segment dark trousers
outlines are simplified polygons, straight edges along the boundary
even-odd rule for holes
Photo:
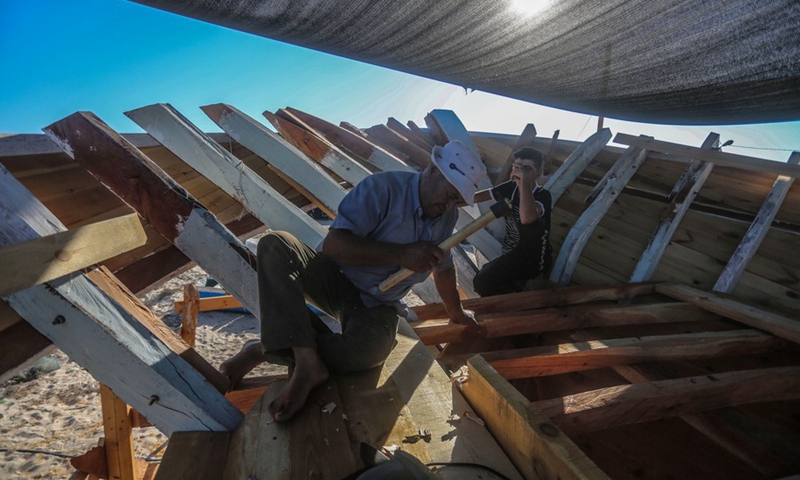
[[[315,348],[323,361],[331,372],[343,373],[367,369],[382,364],[394,346],[399,316],[393,307],[381,306],[370,308],[364,307],[357,289],[330,258],[317,252],[286,232],[273,232],[259,240],[257,253],[262,345],[270,361],[281,363],[291,362],[291,349],[295,347]],[[306,304],[306,300],[342,324],[342,334],[333,333]]]
[[[520,228],[520,241],[512,251],[499,257],[483,266],[473,279],[473,286],[476,293],[483,297],[521,291],[524,287],[526,282],[550,270],[552,263],[552,256],[547,233],[536,221],[533,225],[525,225]]]

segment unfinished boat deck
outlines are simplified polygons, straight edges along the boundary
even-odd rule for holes
[[[363,131],[344,123],[340,127],[293,108],[264,113],[279,135],[232,107],[219,104],[203,108],[227,133],[205,135],[168,105],[153,105],[129,113],[149,134],[121,136],[90,113],[77,113],[45,128],[49,134],[0,137],[0,161],[3,165],[0,207],[10,226],[2,237],[4,272],[0,310],[0,366],[4,380],[53,348],[52,341],[109,388],[104,395],[126,429],[149,422],[172,437],[160,475],[167,479],[201,472],[212,478],[307,478],[339,478],[361,467],[355,451],[361,440],[375,447],[396,444],[427,462],[467,461],[489,465],[512,478],[772,478],[799,473],[800,370],[798,313],[800,309],[800,188],[795,182],[800,154],[794,153],[785,164],[723,153],[713,132],[701,146],[682,146],[618,133],[614,138],[628,149],[607,147],[612,132],[603,129],[581,144],[537,136],[532,124],[519,136],[468,133],[452,112],[432,111],[424,128],[395,121]],[[544,290],[464,302],[479,315],[480,335],[448,322],[426,285],[416,290],[429,304],[415,309],[414,334],[404,324],[397,347],[383,369],[333,379],[317,391],[300,418],[286,426],[274,424],[264,412],[274,388],[227,394],[227,380],[141,304],[135,296],[197,262],[251,311],[258,311],[253,258],[242,240],[267,228],[289,229],[313,244],[325,233],[305,212],[314,207],[335,216],[338,198],[372,171],[424,169],[428,147],[455,138],[465,140],[486,162],[492,182],[501,177],[513,149],[530,144],[547,153],[546,187],[553,193],[552,240],[557,259]],[[500,243],[488,231],[468,239],[478,258],[495,259]],[[456,251],[459,280],[464,296],[471,297],[471,257]],[[402,442],[420,431],[431,430],[431,441]],[[440,365],[460,373],[454,385]],[[106,448],[109,463],[125,452]],[[119,478],[135,478],[136,468],[130,466]],[[476,212],[462,212],[462,226]],[[106,428],[107,442],[116,429]]]

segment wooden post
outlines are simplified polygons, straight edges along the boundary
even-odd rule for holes
[[[195,285],[191,283],[184,285],[184,303],[180,333],[181,338],[188,344],[193,347],[196,339],[196,328],[199,310],[199,292]]]
[[[756,253],[767,233],[790,188],[794,182],[794,177],[779,176],[774,183],[773,187],[746,233],[720,276],[712,290],[719,292],[728,293],[732,292],[745,270],[750,261]],[[786,164],[797,165],[800,161],[800,152],[793,152]]]
[[[555,130],[550,142],[547,153],[544,158],[542,172],[543,176],[549,176],[550,168],[555,148],[560,132],[560,130]]]
[[[113,393],[111,389],[105,385],[101,384],[100,389],[103,419],[104,434],[105,440],[104,444],[108,469],[109,480],[137,480],[136,463],[134,453],[130,412],[130,407]]]
[[[580,145],[548,179],[544,187],[551,192],[552,204],[554,207],[561,197],[586,168],[595,157],[605,146],[611,138],[611,130],[607,128],[592,135]]]
[[[629,282],[641,282],[648,281],[655,271],[674,234],[714,167],[714,163],[702,162],[695,160],[686,168],[670,195],[672,199],[650,239],[631,275]],[[702,144],[702,149],[713,149],[719,142],[719,135],[711,132]]]
[[[238,298],[251,312],[259,313],[255,255],[195,199],[148,158],[93,114],[80,111],[44,129],[72,157],[139,213],[157,231],[190,258],[200,264],[232,294]]]
[[[596,200],[584,211],[568,233],[563,242],[557,258],[554,264],[550,279],[554,282],[563,285],[569,284],[580,257],[593,232],[608,210],[646,158],[648,151],[630,147],[618,159],[609,175],[602,180],[603,188]]]

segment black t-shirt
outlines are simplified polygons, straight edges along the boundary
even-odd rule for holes
[[[513,214],[506,217],[506,230],[502,248],[503,255],[508,254],[522,243],[521,247],[529,252],[537,255],[541,272],[547,269],[551,260],[551,248],[549,242],[549,237],[551,220],[552,198],[550,192],[537,184],[533,188],[534,201],[541,206],[542,215],[534,222],[528,225],[521,225],[519,206],[520,199],[516,182],[510,180],[491,189],[492,198],[496,201],[502,197],[510,200],[513,208]]]

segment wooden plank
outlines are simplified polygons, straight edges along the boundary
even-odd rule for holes
[[[243,307],[241,303],[234,297],[230,295],[222,295],[220,296],[199,298],[196,307],[198,312],[223,310]],[[181,314],[184,312],[185,304],[185,300],[179,300],[174,302],[174,310],[176,314]]]
[[[367,135],[366,139],[372,143],[388,151],[393,153],[407,164],[418,170],[423,170],[431,163],[430,150],[425,150],[401,134],[383,124],[379,124],[363,130]]]
[[[738,355],[754,355],[774,349],[784,343],[778,338],[756,330],[735,330],[727,331],[609,339],[494,352],[484,352],[480,355],[507,380],[553,375],[609,367],[659,361],[699,360]]]
[[[486,423],[488,428],[526,479],[604,479],[609,478],[575,444],[534,405],[500,375],[480,356],[476,356],[468,361],[469,375],[468,380],[457,385],[476,412]]]
[[[226,392],[229,387],[229,381],[221,373],[177,335],[165,324],[148,309],[144,303],[129,290],[112,274],[104,266],[90,271],[86,275],[100,290],[110,297],[130,314],[174,352],[193,367],[215,387],[219,392]]]
[[[273,229],[288,231],[308,245],[317,245],[326,234],[325,229],[271,187],[268,183],[235,157],[210,139],[168,104],[155,104],[125,113],[126,115],[171,151],[242,204],[258,219]]]
[[[584,249],[595,229],[606,214],[611,205],[620,194],[646,158],[648,152],[631,146],[617,161],[610,175],[599,182],[604,185],[594,201],[581,215],[577,222],[573,225],[562,244],[552,270],[550,280],[562,285],[568,285]]]
[[[347,416],[352,449],[357,450],[359,442],[363,441],[374,447],[396,444],[424,462],[468,462],[486,465],[513,479],[521,478],[511,462],[485,428],[466,418],[465,411],[473,412],[463,396],[452,387],[446,374],[439,366],[428,350],[418,339],[406,322],[401,319],[397,337],[398,342],[383,366],[368,371],[339,376],[337,380]],[[407,436],[417,434],[419,429],[431,430],[431,440],[413,443],[402,442]],[[461,420],[449,420],[453,412],[459,416]]]
[[[231,436],[231,432],[175,432],[169,439],[169,445],[161,461],[155,480],[218,480],[222,478],[228,456],[228,452]]]
[[[482,336],[490,338],[572,329],[623,325],[702,321],[710,320],[717,317],[709,314],[702,309],[687,303],[673,302],[669,303],[629,305],[582,305],[504,313],[481,314],[476,317]],[[457,342],[469,338],[468,327],[461,325],[448,325],[439,320],[430,320],[415,324],[415,331],[426,344]]]
[[[430,138],[419,134],[393,117],[389,117],[387,121],[386,126],[405,138],[412,142],[423,151],[429,153],[432,149],[434,145]],[[430,162],[430,158],[428,156],[428,160],[425,166]]]
[[[246,115],[234,107],[224,104],[213,104],[201,108],[210,118],[235,140],[262,158],[292,180],[295,187],[299,186],[307,191],[303,194],[324,211],[331,218],[335,217],[338,206],[347,192],[337,183],[317,164],[285,140],[270,131],[254,119]]]
[[[794,177],[779,176],[774,183],[773,187],[746,233],[715,284],[712,290],[723,293],[728,293],[732,292],[748,265],[756,253],[769,230],[771,225],[787,194],[794,181]],[[790,157],[787,164],[794,165],[800,164],[800,153],[794,152]]]
[[[4,273],[0,279],[0,296],[46,282],[89,266],[144,244],[147,238],[136,213],[27,241],[0,248],[0,264],[4,265]]]
[[[561,130],[555,130],[550,142],[547,152],[544,158],[543,167],[543,175],[549,175],[551,165],[554,154],[555,147]]]
[[[576,435],[634,423],[648,422],[682,415],[702,412],[727,407],[754,403],[800,399],[800,367],[792,366],[763,369],[715,373],[707,375],[604,388],[558,398],[534,402],[535,406],[552,419],[567,434]]]
[[[340,127],[314,116],[288,106],[285,110],[301,121],[313,131],[318,133],[336,146],[352,153],[372,165],[383,171],[412,171],[414,170],[392,154],[368,141],[364,138]]]
[[[181,314],[181,320],[180,337],[190,346],[194,347],[196,338],[196,329],[199,310],[199,301],[200,301],[198,289],[195,285],[190,283],[185,285],[183,298],[185,307]]]
[[[83,274],[69,278],[65,277],[6,296],[7,303],[40,332],[52,341],[73,360],[89,371],[98,381],[107,385],[128,403],[134,406],[167,434],[175,430],[230,430],[240,421],[241,415],[206,379],[116,301],[105,294]],[[0,245],[6,242],[19,242],[65,230],[64,226],[4,168],[0,168],[0,215],[7,223]],[[91,339],[91,348],[87,348],[87,339]],[[176,416],[175,411],[188,413]]]
[[[655,286],[657,292],[679,300],[691,303],[699,307],[745,324],[768,332],[796,343],[800,343],[800,323],[793,319],[753,307],[749,305],[716,294],[703,291],[689,286],[670,284],[659,284]]]
[[[672,199],[661,219],[658,226],[651,236],[630,277],[630,282],[648,281],[656,270],[678,227],[712,171],[714,164],[693,160],[678,181],[670,195]],[[717,146],[719,142],[719,134],[711,133],[703,142],[701,149],[711,149]]]
[[[431,135],[424,131],[413,121],[409,120],[406,124],[410,131],[426,145],[426,150],[430,151],[436,145]]]
[[[70,155],[130,205],[163,236],[200,265],[253,312],[259,312],[254,255],[212,215],[144,155],[126,142],[100,119],[88,112],[78,112],[48,127],[44,130],[65,148]]]
[[[793,177],[800,176],[800,166],[729,153],[720,151],[693,147],[652,139],[644,139],[630,135],[619,133],[614,138],[615,143],[634,146],[675,156],[677,161],[686,161],[687,158],[709,162],[719,166],[738,168],[749,171],[773,173]]]
[[[355,185],[371,174],[369,170],[334,145],[315,133],[302,128],[292,122],[272,113],[266,111],[262,114],[268,119],[285,140],[312,159],[349,183]]]
[[[544,186],[551,194],[553,207],[557,204],[562,195],[567,191],[575,180],[580,176],[590,163],[605,146],[611,138],[611,133],[610,129],[606,128],[589,137],[577,148],[572,153],[553,174],[551,174]]]
[[[105,385],[100,384],[100,392],[103,418],[104,442],[109,478],[123,480],[137,480],[137,475],[132,434],[131,420],[128,406]]]
[[[650,283],[626,284],[595,286],[575,286],[500,295],[482,298],[466,300],[462,303],[463,307],[473,311],[478,314],[489,314],[499,311],[507,313],[517,311],[566,305],[573,305],[598,301],[616,301],[654,293],[655,289],[654,284]],[[442,304],[430,304],[411,308],[420,320],[447,319],[446,310]]]
[[[494,184],[496,185],[507,181],[509,178],[514,158],[514,152],[524,147],[533,146],[537,135],[537,131],[533,123],[529,123],[524,128],[512,150],[496,178]]]

